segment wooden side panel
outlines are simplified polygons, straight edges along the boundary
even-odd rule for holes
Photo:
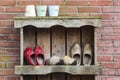
[[[65,31],[64,27],[54,26],[56,27],[52,27],[52,56],[55,55],[61,57],[63,57],[65,54]],[[65,74],[63,73],[53,73],[52,76],[52,80],[65,80],[66,78]]]
[[[45,60],[49,58],[50,58],[50,29],[38,29],[37,32],[37,45],[41,46],[44,52],[45,58]],[[40,75],[42,76],[38,76],[37,79],[38,80],[50,80],[50,75]]]
[[[24,49],[22,50],[25,50],[27,46],[28,47],[34,48],[35,44],[35,27],[27,26],[29,27],[25,27],[24,30]],[[36,78],[36,76],[24,76],[24,80],[35,80]],[[26,64],[26,61],[24,61],[25,63],[23,64]]]
[[[74,28],[69,28],[71,29],[67,29],[67,55],[71,56],[70,52],[71,48],[75,43],[79,43],[80,45],[80,37],[81,39],[80,33],[80,29],[78,28],[72,29]],[[67,80],[81,80],[81,76],[79,75],[73,75],[67,74]]]
[[[81,34],[82,32],[81,36],[82,34],[82,53],[85,45],[85,44],[89,43],[91,46],[93,50],[94,51],[94,27],[90,26],[85,26],[81,28]],[[86,76],[82,76],[82,80],[95,80],[95,76],[94,75],[90,75],[88,76],[87,74]],[[92,54],[92,66],[94,63],[94,52]]]

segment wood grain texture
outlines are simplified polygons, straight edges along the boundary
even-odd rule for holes
[[[36,31],[35,27],[29,26],[28,26],[24,28],[24,50],[28,47],[34,48],[35,46],[35,29]],[[36,80],[36,76],[24,76],[24,80]],[[24,64],[26,64],[26,61],[24,61]]]
[[[80,29],[82,29],[81,32],[82,30],[81,34],[82,32],[82,53],[84,48],[84,47],[87,43],[90,44],[93,50],[92,55],[92,63],[91,63],[93,66],[94,62],[94,27],[92,26],[84,26]],[[95,80],[95,76],[93,75],[90,76],[86,75],[87,76],[82,76],[82,80]]]
[[[59,26],[56,26],[52,27],[52,56],[55,55],[61,57],[63,57],[65,54],[65,31],[64,27]],[[66,79],[66,75],[63,73],[53,73],[52,76],[52,80],[65,80]]]
[[[37,45],[41,46],[43,50],[45,58],[45,60],[49,58],[50,58],[50,29],[37,29]],[[45,76],[41,75],[43,76],[37,76],[37,80],[50,80],[50,75],[43,75]]]
[[[80,29],[78,28],[70,28],[68,29],[67,30],[67,42],[66,40],[67,44],[67,55],[70,56],[72,55],[70,53],[71,49],[75,43],[78,43],[80,46],[80,40],[81,38],[80,33]],[[80,78],[82,77],[79,75],[73,75],[75,76],[68,74],[67,75],[67,80],[82,80]]]

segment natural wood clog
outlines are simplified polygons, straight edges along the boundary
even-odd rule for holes
[[[92,49],[90,45],[91,44],[87,44],[84,46],[83,59],[83,63],[86,67],[87,66],[91,65],[92,59]]]
[[[74,59],[68,56],[64,56],[63,61],[64,59],[64,64],[67,65],[76,65],[77,63],[76,59]]]
[[[77,60],[77,65],[80,65],[81,63],[81,49],[79,44],[78,43],[74,44],[74,45],[71,50],[71,57]]]

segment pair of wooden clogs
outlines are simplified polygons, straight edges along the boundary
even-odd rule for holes
[[[26,48],[24,52],[24,56],[28,65],[40,65],[41,66],[45,64],[44,55],[42,48],[40,46],[36,46],[33,51],[32,48],[28,47]]]
[[[85,66],[89,66],[91,64],[92,60],[92,49],[90,45],[91,44],[87,44],[84,46],[83,55],[83,63]],[[81,63],[81,50],[80,45],[76,43],[72,48],[71,51],[71,57],[77,60],[77,65],[80,65]]]

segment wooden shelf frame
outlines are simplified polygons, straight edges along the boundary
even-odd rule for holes
[[[83,28],[85,26],[91,26],[95,28],[99,28],[102,27],[102,21],[100,17],[16,17],[14,20],[14,28],[19,28],[20,30],[20,59],[20,64],[19,66],[15,66],[15,74],[21,75],[21,80],[29,80],[28,77],[24,78],[26,74],[27,75],[47,75],[44,79],[48,80],[52,80],[50,79],[50,75],[48,75],[47,74],[51,73],[60,72],[60,73],[63,72],[59,75],[63,77],[61,77],[60,80],[65,80],[63,79],[65,75],[64,73],[68,73],[76,76],[70,76],[73,77],[77,80],[79,80],[79,78],[82,78],[82,80],[88,80],[90,77],[90,80],[96,80],[95,74],[96,75],[101,74],[102,72],[102,67],[98,65],[96,58],[97,54],[96,34],[97,33],[94,29],[94,42],[91,42],[95,45],[94,48],[94,65],[86,66],[81,65],[79,66],[32,66],[24,65],[24,57],[23,53],[25,48],[24,43],[24,27],[29,26],[36,27],[40,37],[41,36],[42,36],[40,31],[45,30],[45,28],[49,29],[54,26],[57,27],[56,25],[66,27],[64,28]],[[30,80],[40,80],[41,77],[43,77],[43,76],[38,76],[38,79],[36,79],[36,76],[32,76]],[[77,33],[75,32],[80,30],[74,30],[74,34],[71,35],[77,35],[74,37],[71,38],[81,37],[80,36],[76,34],[79,34],[80,32]],[[58,76],[55,73],[52,77],[56,80]],[[86,33],[81,33],[84,35],[87,33],[85,31],[89,29],[85,29],[84,32]],[[48,30],[46,30],[47,36],[50,37],[48,34],[49,34]],[[71,80],[69,76],[71,75],[67,75],[68,80]],[[72,29],[70,29],[68,35],[70,36],[71,33],[70,32]],[[69,49],[71,45],[67,45],[68,47]],[[34,34],[30,33],[29,36]],[[73,43],[73,41],[68,42],[71,43]],[[35,45],[33,42],[32,45]],[[82,75],[87,75],[85,76],[81,76]],[[61,28],[60,31],[62,31]],[[47,56],[50,57],[50,56],[51,55]],[[61,33],[60,35],[62,35]],[[87,39],[86,37],[85,39]],[[33,38],[32,40],[34,40]],[[39,38],[38,40],[40,40]],[[39,41],[38,43],[40,43]],[[60,42],[59,44],[61,44]],[[62,47],[61,45],[60,47]],[[46,52],[48,52],[47,50]],[[77,76],[78,74],[79,76]],[[55,38],[55,35],[54,36]],[[84,41],[83,42],[84,44]],[[30,76],[29,77],[30,79]],[[35,79],[32,79],[33,78]]]

